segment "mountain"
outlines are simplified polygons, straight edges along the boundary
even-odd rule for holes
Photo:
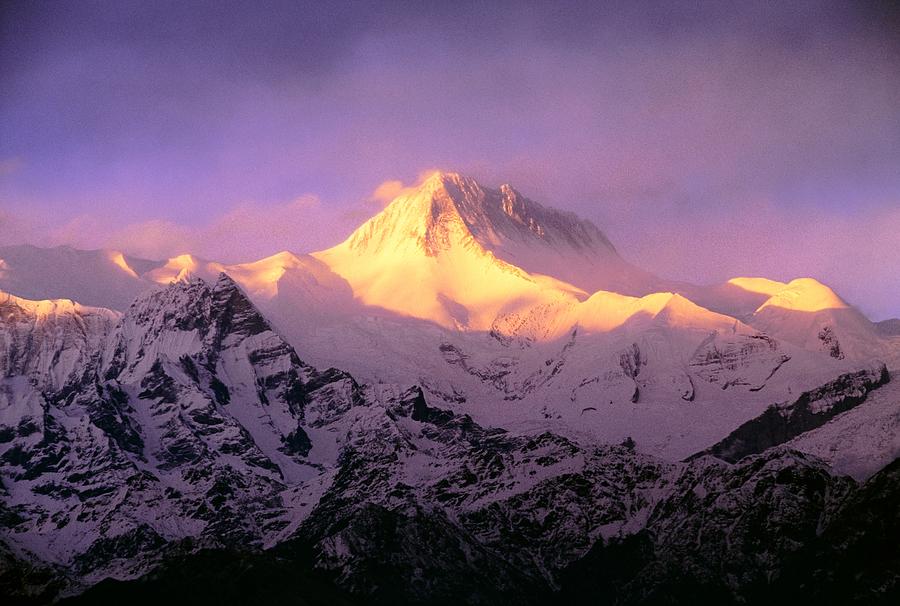
[[[894,337],[900,336],[900,319],[896,318],[892,318],[875,323],[876,328],[881,335]]]
[[[601,288],[628,295],[653,293],[652,283],[659,280],[625,263],[599,228],[568,213],[548,209],[524,197],[506,184],[498,190],[485,189],[472,179],[452,173],[435,173],[412,193],[397,198],[335,248],[313,254],[349,283],[362,303],[447,326],[473,330],[489,330],[497,315],[513,313],[536,306],[574,303]]]
[[[547,423],[576,428],[613,444],[630,437],[646,452],[677,460],[708,448],[776,404],[791,404],[799,395],[860,370],[879,378],[878,361],[900,365],[900,343],[882,332],[826,286],[809,278],[785,283],[759,278],[736,278],[716,287],[668,283],[626,263],[599,228],[570,214],[545,208],[506,185],[494,190],[456,173],[431,174],[419,188],[400,196],[335,248],[305,256],[284,252],[254,262],[227,265],[186,255],[155,263],[131,261],[142,291],[192,276],[214,281],[222,271],[240,285],[283,337],[315,368],[342,367],[363,381],[421,385],[429,397],[484,424],[518,428]],[[48,282],[37,272],[34,284]]]
[[[896,546],[872,534],[893,529],[889,500],[896,492],[900,395],[894,379],[900,344],[819,281],[736,278],[717,286],[668,283],[626,263],[599,228],[572,215],[544,208],[505,185],[495,191],[454,173],[438,173],[392,203],[333,249],[307,255],[284,252],[249,263],[223,264],[186,254],[153,263],[106,251],[17,247],[0,250],[0,347],[0,595],[9,603],[157,601],[227,603],[262,601],[396,604],[597,602],[622,604],[778,602],[816,585],[821,599],[849,603],[897,596]]]
[[[104,579],[82,599],[89,604],[150,591],[179,603],[184,597],[165,592],[185,588],[182,570],[192,570],[194,587],[211,587],[210,600],[237,579],[221,578],[221,566],[237,566],[244,584],[233,587],[243,596],[285,595],[296,579],[307,579],[313,601],[322,596],[371,603],[538,603],[570,590],[570,571],[620,542],[656,545],[655,551],[634,561],[632,575],[649,565],[656,571],[626,603],[639,603],[656,584],[692,587],[696,577],[658,571],[682,558],[690,537],[677,530],[689,524],[709,540],[689,568],[714,595],[737,601],[780,580],[777,572],[816,540],[819,530],[844,503],[867,508],[878,495],[830,473],[825,463],[778,447],[733,464],[707,457],[675,463],[635,451],[633,442],[613,446],[575,432],[517,431],[481,426],[469,416],[432,405],[421,388],[385,384],[363,385],[339,370],[318,371],[303,363],[232,279],[221,274],[213,284],[194,277],[146,292],[123,314],[10,299],[5,309],[15,308],[17,333],[31,325],[31,338],[23,349],[6,338],[0,449],[4,563],[0,575],[5,593],[35,602],[78,593]],[[74,346],[80,367],[39,388],[38,359],[66,360]],[[698,518],[695,498],[716,506],[717,516]],[[44,330],[42,312],[52,307],[59,330]],[[744,576],[734,578],[727,567],[739,565]],[[767,555],[762,561],[754,555],[763,544]]]
[[[281,290],[269,301],[259,301],[287,337],[315,364],[339,365],[364,379],[420,384],[433,397],[483,423],[509,426],[553,420],[616,443],[631,435],[645,451],[674,459],[705,449],[776,402],[786,402],[845,373],[870,367],[871,357],[889,359],[892,351],[868,321],[817,281],[804,279],[787,283],[741,277],[715,288],[666,283],[626,263],[598,228],[571,215],[543,208],[506,185],[494,191],[455,173],[435,173],[417,189],[399,197],[337,247],[314,254],[341,297],[319,297],[337,312],[318,313],[314,327],[303,321],[319,303]]]
[[[112,574],[129,575],[144,570],[159,557],[159,550],[186,537],[244,548],[259,544],[289,523],[293,508],[282,505],[285,486],[320,480],[323,463],[332,460],[340,437],[326,429],[332,419],[361,399],[351,377],[336,371],[321,373],[303,364],[229,278],[223,275],[213,285],[195,278],[144,294],[114,325],[85,321],[86,312],[73,306],[60,311],[53,330],[44,330],[43,306],[13,302],[20,320],[10,327],[33,326],[25,348],[6,338],[2,370],[3,425],[0,458],[4,490],[4,537],[20,556],[68,567],[80,584]],[[24,373],[46,360],[70,360],[77,354],[80,363],[74,372],[53,373],[63,381],[40,383],[43,376]]]
[[[421,320],[453,331],[495,332],[504,337],[545,340],[563,337],[578,325],[592,331],[608,330],[614,317],[618,326],[650,304],[651,310],[668,293],[678,294],[703,309],[740,321],[775,338],[806,349],[862,360],[871,357],[895,360],[899,348],[886,322],[876,326],[822,283],[805,277],[785,283],[759,278],[735,278],[722,285],[698,286],[663,280],[626,262],[600,229],[570,213],[549,209],[523,196],[509,184],[493,190],[457,173],[435,172],[413,191],[403,194],[336,247],[307,256],[285,252],[251,263],[225,264],[185,254],[162,261],[136,259],[113,250],[79,251],[66,247],[47,249],[25,246],[0,248],[0,289],[30,299],[68,298],[82,303],[123,311],[139,292],[190,275],[213,280],[220,271],[229,274],[250,293],[254,301],[289,325],[312,315],[326,318],[371,317]],[[318,359],[320,351],[309,351],[310,358]],[[357,372],[371,376],[370,369],[358,368]],[[268,304],[280,308],[280,313],[272,313]]]
[[[232,280],[223,274],[212,284],[194,277],[142,295],[123,316],[99,314],[116,322],[84,323],[82,372],[60,374],[65,380],[38,391],[32,378],[19,374],[43,356],[67,351],[70,343],[56,332],[36,330],[14,367],[3,367],[4,394],[27,395],[24,405],[4,404],[0,469],[3,481],[4,542],[16,561],[48,571],[45,585],[17,585],[14,591],[73,593],[106,577],[127,580],[174,569],[176,561],[192,567],[226,551],[260,564],[275,557],[279,567],[309,575],[316,592],[346,592],[370,603],[428,603],[453,602],[532,603],[565,587],[567,570],[607,541],[651,539],[667,546],[657,558],[677,557],[679,536],[673,529],[688,523],[703,525],[709,548],[694,569],[721,580],[720,562],[744,557],[746,579],[727,582],[720,591],[739,599],[791,557],[806,539],[767,541],[766,534],[813,538],[823,516],[857,491],[852,480],[830,476],[824,464],[778,448],[734,465],[705,458],[677,464],[636,452],[633,445],[604,445],[586,437],[539,430],[516,432],[482,427],[467,416],[430,405],[421,389],[361,384],[338,370],[319,372],[303,363]],[[731,502],[716,523],[693,518],[700,507],[675,504],[698,493],[700,484],[709,502]],[[766,515],[780,520],[761,534],[753,524],[737,532],[731,520],[763,515],[758,486],[772,487]],[[39,327],[43,305],[14,300],[18,315]],[[93,310],[57,306],[57,314],[76,325]],[[767,543],[770,556],[764,563],[754,563],[752,541]],[[200,579],[213,572],[201,566]]]

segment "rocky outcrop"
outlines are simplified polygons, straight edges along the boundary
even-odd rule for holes
[[[341,372],[320,373],[302,363],[231,280],[223,275],[214,286],[193,278],[150,293],[136,301],[107,336],[104,325],[77,333],[81,339],[59,339],[58,332],[31,331],[31,348],[40,352],[57,343],[71,343],[82,364],[78,372],[65,372],[66,382],[58,387],[29,375],[4,379],[5,403],[0,430],[0,473],[8,492],[3,501],[7,514],[2,537],[16,554],[26,549],[44,561],[69,567],[75,587],[110,575],[132,577],[155,566],[171,543],[189,537],[213,546],[258,546],[287,524],[291,512],[280,494],[287,486],[320,475],[322,465],[309,434],[328,423],[329,411],[348,410],[359,402],[358,385]],[[77,325],[81,319],[75,314],[64,321]],[[20,352],[15,360],[33,359]],[[20,364],[7,372],[29,368]],[[59,358],[70,355],[64,346]],[[318,441],[325,451],[334,448]]]
[[[821,426],[834,417],[860,404],[866,399],[868,392],[886,383],[891,379],[885,364],[877,364],[871,368],[845,374],[835,380],[815,389],[803,393],[794,401],[771,406],[761,415],[743,424],[724,439],[706,450],[701,454],[711,454],[728,461],[736,461],[745,456],[757,453],[786,442],[803,433]]]

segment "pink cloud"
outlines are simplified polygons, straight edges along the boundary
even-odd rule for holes
[[[334,244],[352,228],[343,213],[326,207],[314,196],[302,196],[290,201],[276,204],[242,203],[204,224],[193,226],[160,219],[122,224],[115,216],[81,215],[60,225],[54,225],[51,217],[32,212],[10,213],[0,211],[0,245],[29,243],[41,246],[68,245],[83,249],[110,248],[143,258],[162,259],[189,252],[199,256],[224,262],[237,262],[257,259],[284,250],[304,252],[320,249]]]

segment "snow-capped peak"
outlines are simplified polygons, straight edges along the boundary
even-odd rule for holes
[[[434,321],[445,326],[488,330],[500,312],[506,314],[539,304],[556,304],[560,297],[586,299],[592,291],[605,290],[640,296],[657,291],[658,279],[627,264],[597,226],[570,213],[554,210],[527,199],[508,184],[496,189],[483,187],[475,179],[454,173],[437,172],[428,177],[418,188],[398,196],[384,210],[357,229],[347,240],[332,249],[312,254],[350,285],[357,300],[405,315]]]
[[[617,257],[615,249],[606,237],[596,226],[570,213],[547,208],[523,196],[510,185],[506,184],[497,189],[483,187],[473,178],[450,172],[435,172],[416,189],[393,200],[385,209],[354,232],[343,245],[350,248],[372,252],[415,246],[432,256],[456,244],[477,245],[502,258],[503,254],[523,245],[544,249],[550,247],[562,251],[592,256]]]
[[[172,282],[189,280],[193,276],[209,280],[213,280],[222,269],[223,265],[202,259],[190,254],[182,254],[168,259],[164,264],[146,273],[145,278],[155,283],[165,285]]]
[[[0,311],[5,310],[4,318],[15,309],[18,313],[23,313],[38,319],[52,316],[69,315],[102,315],[115,319],[120,315],[116,312],[102,307],[85,306],[70,299],[55,299],[33,300],[22,298],[0,290]]]
[[[761,305],[758,311],[771,306],[803,312],[814,312],[827,309],[843,309],[849,307],[831,288],[812,278],[797,278],[772,294],[771,298]]]

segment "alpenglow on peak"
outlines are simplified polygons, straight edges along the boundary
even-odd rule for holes
[[[384,248],[394,249],[410,241],[431,256],[455,244],[478,245],[502,258],[504,250],[525,246],[546,253],[548,248],[588,256],[618,256],[613,246],[601,230],[589,221],[581,219],[572,213],[546,207],[525,197],[508,183],[494,189],[483,186],[473,178],[456,173],[439,171],[430,175],[415,189],[394,199],[384,210],[357,229],[342,246],[374,252]]]
[[[514,299],[529,305],[537,300],[547,301],[562,292],[584,299],[597,290],[609,290],[628,295],[642,295],[657,291],[658,279],[625,262],[599,228],[572,213],[549,208],[527,198],[508,184],[495,189],[482,186],[475,179],[455,173],[430,174],[417,188],[404,191],[339,245],[312,255],[349,283],[356,297],[364,303],[447,325],[461,325],[471,329],[490,324],[502,302]]]

